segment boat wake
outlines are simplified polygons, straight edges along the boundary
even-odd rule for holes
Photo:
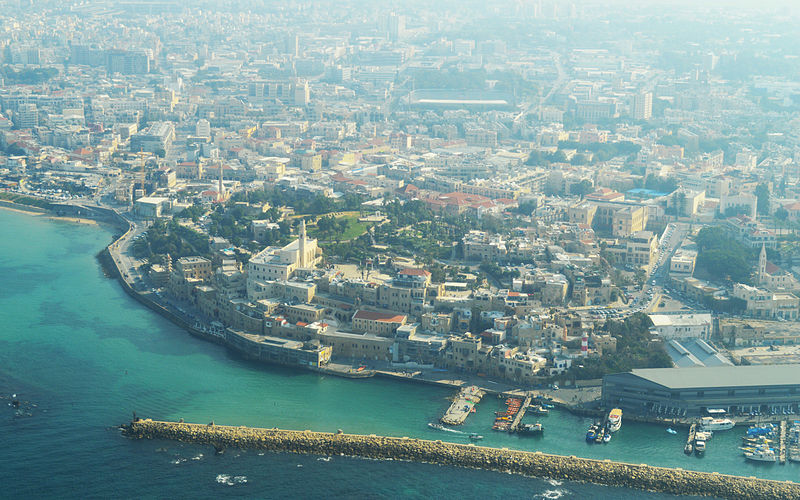
[[[217,483],[229,486],[234,486],[234,485],[247,483],[247,476],[232,476],[225,474],[218,474],[216,477],[216,481]]]
[[[447,432],[449,432],[457,434],[467,434],[465,432],[453,429],[448,428],[442,425],[433,423],[429,423],[428,426],[431,428]]]
[[[539,495],[542,499],[555,500],[561,498],[569,493],[565,490],[559,489],[553,490],[547,490]]]

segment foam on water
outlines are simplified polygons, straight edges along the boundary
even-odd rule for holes
[[[216,482],[228,486],[233,486],[239,484],[243,484],[247,483],[247,476],[233,476],[226,474],[218,474],[216,477]]]
[[[561,498],[569,493],[565,490],[559,489],[553,490],[547,490],[539,495],[542,499],[555,500]]]

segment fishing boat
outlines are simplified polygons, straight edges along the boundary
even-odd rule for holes
[[[518,429],[518,433],[525,435],[535,435],[542,434],[544,429],[541,423],[538,422],[534,424],[522,424]]]
[[[736,424],[731,420],[726,418],[724,419],[709,417],[703,417],[700,423],[701,429],[705,431],[716,431],[729,430],[733,428]]]
[[[613,408],[608,416],[609,428],[610,432],[616,432],[620,429],[622,420],[622,410],[618,408]]]
[[[745,451],[744,454],[745,458],[752,461],[769,462],[777,462],[777,456],[774,450],[769,448],[764,448],[757,448],[751,452]]]

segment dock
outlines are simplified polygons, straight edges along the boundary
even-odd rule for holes
[[[778,460],[781,465],[785,465],[786,461],[787,453],[786,443],[787,425],[787,421],[783,420],[780,421],[779,440],[779,455]]]
[[[474,407],[481,399],[484,394],[478,386],[469,386],[461,389],[451,405],[440,420],[442,424],[451,425],[460,425],[464,423],[468,415],[474,411]]]
[[[509,432],[517,432],[519,427],[526,412],[532,400],[531,394],[527,394],[519,410],[515,416],[510,427]]]
[[[689,429],[687,438],[687,442],[683,451],[687,454],[691,454],[694,449],[695,440],[696,436],[696,428],[697,428],[696,424],[691,424]]]

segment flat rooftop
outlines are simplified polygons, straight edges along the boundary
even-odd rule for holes
[[[670,389],[681,389],[721,387],[795,386],[800,385],[800,364],[787,364],[783,365],[735,366],[696,367],[690,368],[669,368],[635,369],[630,372],[633,375]]]

